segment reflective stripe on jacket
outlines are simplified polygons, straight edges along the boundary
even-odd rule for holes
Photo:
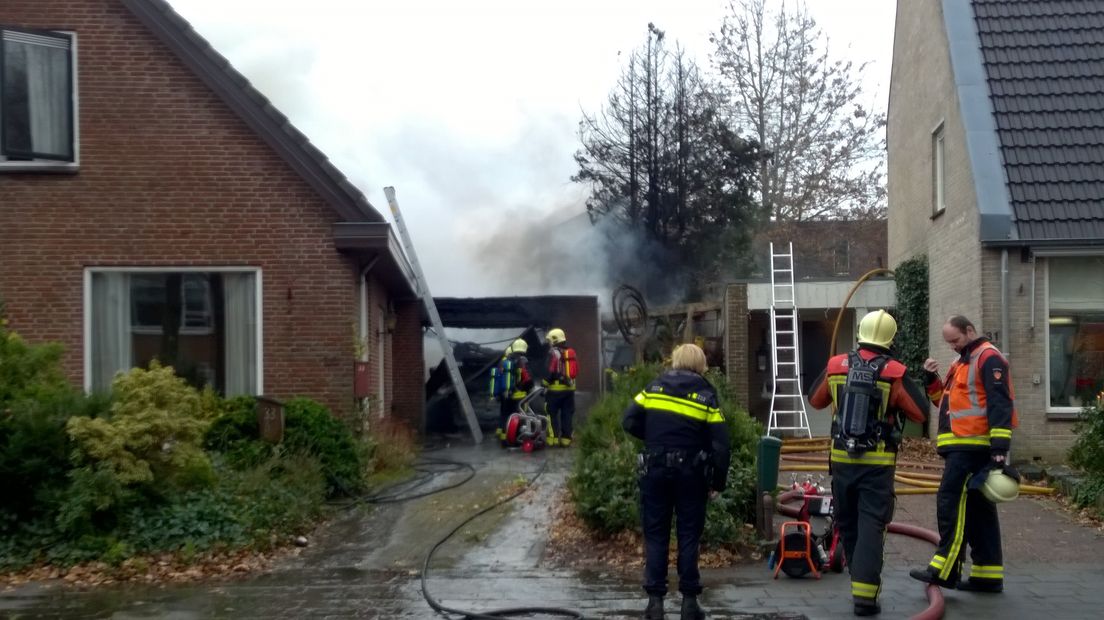
[[[712,455],[713,473],[711,487],[719,492],[725,488],[730,460],[730,444],[728,426],[719,408],[715,390],[711,384],[698,374],[687,370],[670,370],[659,376],[634,398],[623,414],[622,426],[628,433],[644,442],[646,451],[653,454],[676,450],[692,453],[703,450]]]
[[[929,394],[939,398],[939,432],[937,438],[937,450],[944,452],[951,450],[990,450],[1005,451],[1009,449],[1013,429],[1018,426],[1018,415],[1014,407],[1014,392],[1008,363],[996,347],[984,338],[979,338],[966,346],[961,355],[950,367],[945,380],[929,389]]]

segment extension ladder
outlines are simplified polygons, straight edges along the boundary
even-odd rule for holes
[[[800,381],[800,369],[798,317],[793,272],[793,256],[792,241],[785,253],[776,253],[773,241],[770,245],[771,291],[772,296],[770,314],[772,353],[773,388],[767,432],[768,436],[778,430],[782,434],[789,432],[802,433],[812,437]]]

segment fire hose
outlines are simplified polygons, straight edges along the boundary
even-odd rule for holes
[[[910,620],[937,620],[943,617],[944,609],[944,600],[940,587],[929,584],[926,588],[926,593],[929,604],[925,610],[913,616]],[[934,531],[912,525],[896,523],[890,523],[887,528],[888,532],[927,541],[937,546],[939,542],[939,535]],[[799,508],[784,505],[791,500],[801,497],[801,492],[797,490],[792,490],[781,493],[778,497],[778,512],[786,516],[797,518],[799,514]]]

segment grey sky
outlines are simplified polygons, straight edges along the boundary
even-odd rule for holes
[[[539,3],[519,0],[313,0],[309,4],[288,0],[169,0],[172,5],[332,159],[388,218],[382,187],[394,185],[433,294],[466,296],[522,292],[487,274],[477,254],[485,251],[488,233],[510,223],[564,219],[584,211],[585,190],[570,183],[580,110],[597,111],[620,72],[618,53],[640,45],[648,22],[653,22],[708,66],[709,33],[719,28],[725,0],[563,0]],[[881,110],[886,106],[895,2],[891,0],[807,0],[808,6],[828,34],[833,54],[872,64],[866,74],[868,94]]]

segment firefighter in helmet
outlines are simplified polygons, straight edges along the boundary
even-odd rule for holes
[[[1003,473],[1009,472],[1015,483],[1019,475],[1006,465],[1013,430],[1018,424],[1008,361],[987,338],[979,336],[975,327],[967,318],[957,315],[949,318],[942,328],[943,338],[958,355],[949,368],[945,380],[939,381],[939,363],[929,357],[924,366],[929,378],[929,395],[939,408],[937,451],[945,460],[943,477],[937,493],[936,505],[940,543],[928,566],[910,572],[911,576],[924,582],[967,591],[997,593],[1003,590],[1002,550],[996,502],[1008,500],[1015,496]],[[966,546],[970,546],[971,564],[968,580],[961,581]]]
[[[698,565],[699,545],[705,522],[707,501],[725,489],[730,459],[730,441],[728,427],[719,407],[715,388],[703,377],[707,364],[704,352],[696,344],[682,344],[672,352],[671,369],[653,380],[624,412],[622,426],[628,433],[644,441],[644,452],[639,456],[641,515],[645,544],[644,589],[650,597],[643,617],[647,620],[664,619],[663,599],[667,592],[668,550],[673,515],[677,534],[679,591],[682,595],[681,620],[701,620],[706,617],[697,600],[702,590]]]
[[[549,446],[571,446],[573,434],[573,419],[575,411],[575,382],[578,370],[575,350],[568,346],[565,332],[559,328],[552,328],[545,337],[549,347],[547,375],[541,382],[546,389],[545,394],[546,413],[551,421],[552,433],[548,441]]]
[[[527,394],[533,383],[528,368],[528,362],[526,356],[528,345],[524,339],[518,338],[505,350],[502,357],[491,372],[491,396],[499,401],[500,409],[498,426],[495,434],[505,447],[506,437],[506,427],[509,416],[519,411],[519,403]]]
[[[817,409],[833,405],[832,443],[830,464],[835,521],[839,528],[846,562],[850,572],[855,616],[878,615],[884,538],[895,508],[894,479],[896,458],[905,417],[924,424],[930,407],[924,392],[907,375],[906,367],[891,356],[890,347],[897,330],[896,320],[883,309],[864,315],[859,325],[858,346],[850,352],[834,356],[815,383],[809,401]]]

